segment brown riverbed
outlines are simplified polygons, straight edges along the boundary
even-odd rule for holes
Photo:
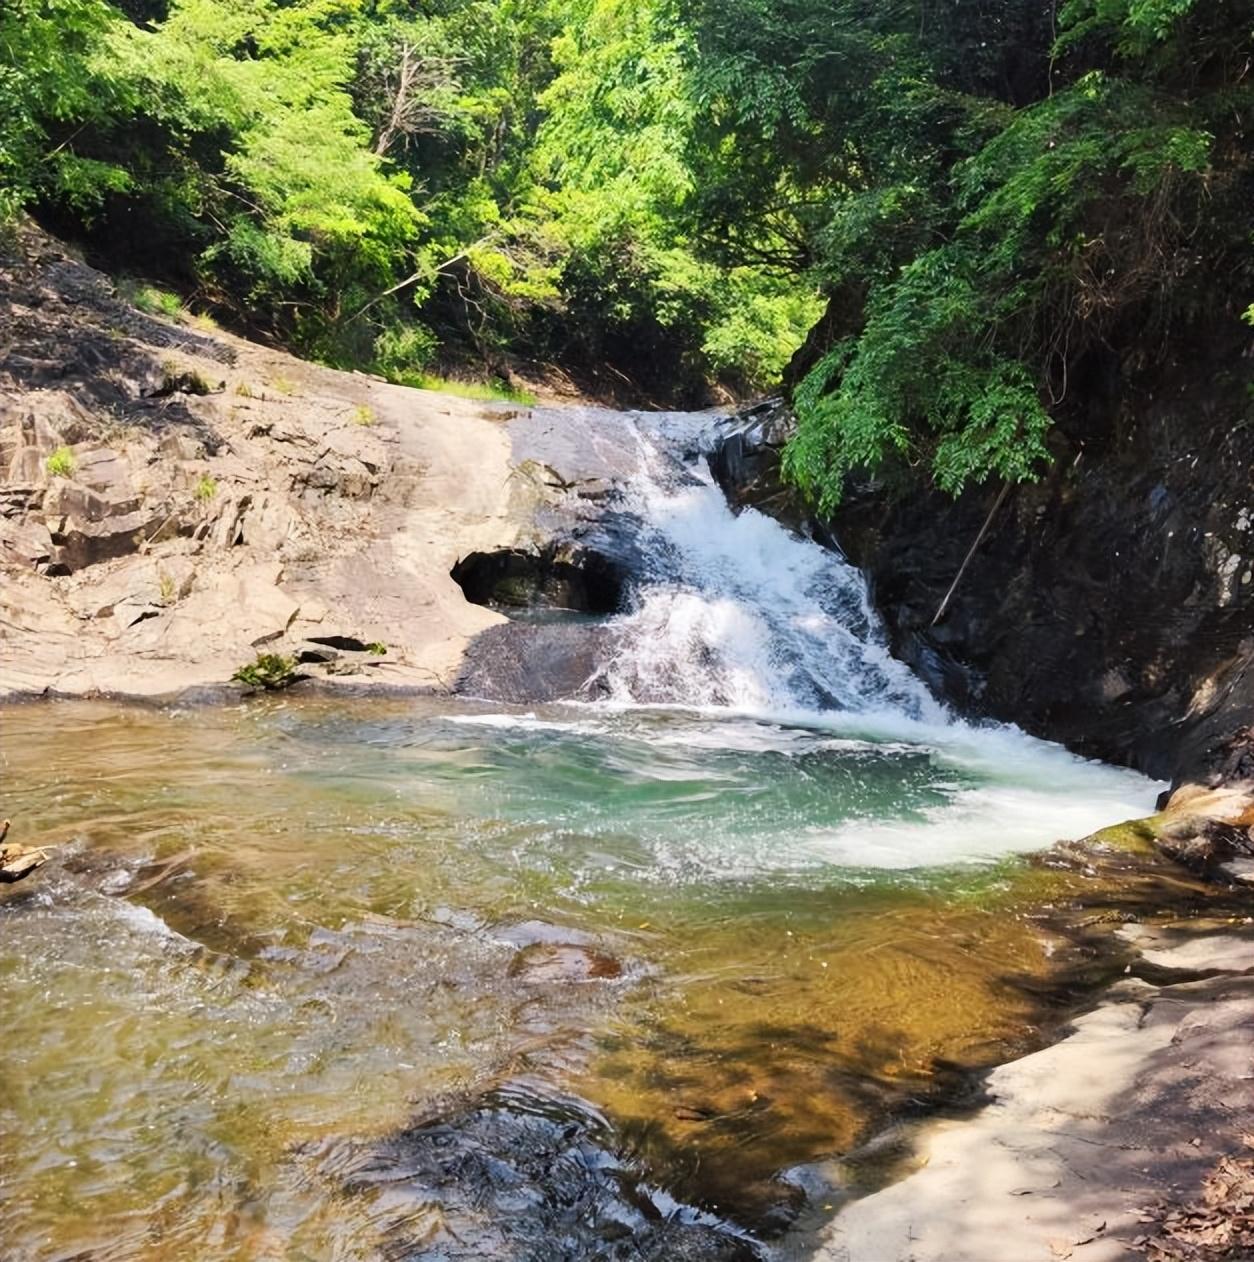
[[[72,702],[3,710],[2,795],[20,841],[54,846],[52,861],[30,882],[0,894],[0,997],[10,1089],[0,1107],[0,1194],[13,1259],[521,1256],[528,1224],[575,1249],[611,1248],[604,1223],[642,1213],[653,1233],[673,1205],[695,1256],[733,1256],[827,1203],[796,1169],[858,1150],[892,1116],[927,1108],[966,1089],[970,1072],[1034,1047],[1124,959],[1105,925],[1155,907],[1207,905],[1207,887],[1124,838],[1106,851],[885,868],[812,840],[872,831],[892,811],[926,838],[929,818],[978,778],[937,754],[752,724],[738,730],[686,715],[511,714],[439,700],[357,703],[295,699],[233,708],[173,710]],[[557,1144],[556,1170],[602,1215],[592,1238],[553,1205],[535,1153]],[[499,1235],[510,1202],[519,1235]]]

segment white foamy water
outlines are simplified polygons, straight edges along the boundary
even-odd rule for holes
[[[938,770],[949,766],[962,774],[944,803],[922,812],[799,828],[784,848],[829,863],[905,867],[990,857],[1033,848],[1150,811],[1159,785],[1129,771],[1086,761],[1006,725],[969,723],[953,715],[904,664],[893,658],[861,573],[838,554],[790,531],[753,508],[734,514],[709,471],[706,455],[718,437],[716,417],[669,414],[632,416],[630,438],[638,448],[638,471],[628,487],[625,506],[642,523],[640,540],[648,569],[630,611],[614,620],[614,646],[602,672],[610,708],[675,707],[716,719],[719,715],[872,743],[884,756],[897,750],[925,751]]]
[[[674,448],[702,451],[717,438],[713,421],[700,428],[689,418],[666,417],[650,430],[642,417],[633,431],[640,450],[639,471],[629,491],[628,506],[645,523],[644,540],[650,571],[634,611],[619,623],[619,650],[605,673],[613,701],[724,707],[742,713],[857,711],[885,710],[915,719],[942,721],[945,711],[906,666],[891,657],[860,572],[835,552],[793,534],[754,508],[733,514],[702,456],[677,463]]]

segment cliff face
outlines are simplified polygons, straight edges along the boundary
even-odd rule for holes
[[[1125,763],[1161,778],[1205,778],[1215,760],[1240,759],[1242,746],[1225,747],[1226,738],[1254,716],[1254,414],[1249,387],[1249,341],[1237,324],[1224,340],[1198,338],[1178,359],[1140,365],[1113,357],[1071,385],[1082,402],[1055,435],[1055,462],[1043,481],[1007,490],[993,484],[956,500],[913,482],[854,484],[829,530],[842,550],[866,571],[897,655],[909,662],[937,691],[966,712],[1009,721],[1087,755]],[[782,420],[777,416],[730,443],[715,468],[734,496],[796,519],[801,511],[774,476]],[[946,594],[986,521],[988,529],[939,619]]]

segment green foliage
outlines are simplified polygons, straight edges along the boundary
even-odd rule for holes
[[[1254,198],[1247,147],[1254,102],[1242,68],[1253,48],[1237,4],[1166,0],[1068,0],[1058,11],[1058,36],[1012,0],[979,5],[988,24],[977,54],[960,5],[813,3],[809,0],[712,2],[702,13],[708,122],[701,140],[706,209],[723,228],[728,256],[748,258],[776,233],[831,292],[828,347],[795,391],[799,430],[785,455],[785,472],[827,511],[836,507],[849,473],[894,463],[927,468],[940,488],[953,492],[991,477],[1014,482],[1039,477],[1049,458],[1047,436],[1087,352],[1116,342],[1131,325],[1141,340],[1169,340],[1201,311],[1244,307],[1251,282],[1247,207]],[[724,189],[747,192],[739,207]]]
[[[772,385],[821,309],[811,286],[754,258],[727,268],[713,260],[702,237],[693,232],[691,208],[698,191],[690,156],[701,110],[693,78],[697,50],[692,32],[666,0],[579,0],[552,51],[557,74],[540,99],[546,115],[531,162],[544,191],[536,194],[561,257],[558,287],[594,359],[616,338],[644,346],[676,372],[675,346],[702,357],[710,370],[751,388]]]
[[[50,476],[68,479],[72,477],[78,465],[73,450],[67,446],[61,446],[51,453],[46,460],[46,469]]]
[[[40,196],[53,196],[84,213],[89,213],[107,193],[129,187],[129,176],[120,166],[81,155],[62,138],[104,119],[118,103],[120,88],[114,77],[93,62],[121,20],[118,12],[104,0],[10,0],[0,8],[0,220],[13,215],[24,205]]]
[[[287,688],[300,680],[296,659],[285,655],[261,653],[257,656],[254,662],[243,665],[234,672],[231,680],[256,690],[275,691]]]
[[[136,24],[105,0],[13,0],[0,19],[0,218],[26,203],[51,207],[135,266],[156,266],[237,319],[335,363],[373,368],[396,382],[421,380],[455,345],[478,356],[491,376],[503,351],[598,360],[612,354],[675,374],[719,374],[748,385],[773,382],[815,314],[814,289],[751,261],[729,269],[712,257],[688,213],[696,189],[688,155],[701,105],[690,80],[697,47],[690,27],[669,0],[544,0],[446,0],[425,7],[355,0],[172,0],[161,20]],[[179,315],[173,296],[151,286],[136,291],[137,304],[160,315]]]
[[[138,309],[148,314],[161,315],[171,318],[178,318],[182,313],[183,308],[181,299],[177,294],[156,286],[145,284],[122,284],[120,288],[122,295]]]
[[[402,384],[412,384],[411,379],[421,376],[437,355],[438,343],[436,337],[429,329],[417,324],[386,328],[377,338],[374,346],[375,370],[390,381]]]
[[[29,206],[79,226],[95,246],[241,324],[336,364],[371,369],[396,382],[434,386],[439,369],[508,380],[508,356],[573,361],[644,382],[643,394],[716,378],[743,391],[773,387],[825,307],[826,357],[798,394],[801,429],[787,467],[828,506],[850,469],[896,459],[925,463],[950,490],[987,477],[1032,478],[1044,465],[1049,420],[1065,402],[1074,365],[1128,321],[1168,331],[1209,299],[1241,312],[1250,304],[1251,41],[1248,0],[597,0],[445,0],[417,5],[391,0],[176,0],[149,10],[94,0],[11,0],[0,9],[0,221]],[[151,285],[136,292],[137,306],[181,317],[175,296]]]
[[[193,491],[194,498],[201,503],[209,503],[216,495],[218,487],[217,481],[210,474],[205,474],[200,477]]]

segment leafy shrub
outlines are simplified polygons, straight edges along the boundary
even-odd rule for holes
[[[374,347],[375,366],[380,375],[399,384],[415,384],[434,359],[438,346],[437,338],[430,330],[420,325],[390,326],[377,337]]]
[[[297,661],[293,658],[283,654],[258,654],[254,662],[241,666],[232,676],[232,681],[241,683],[250,688],[267,691],[281,690],[291,686],[301,678],[297,671]]]

